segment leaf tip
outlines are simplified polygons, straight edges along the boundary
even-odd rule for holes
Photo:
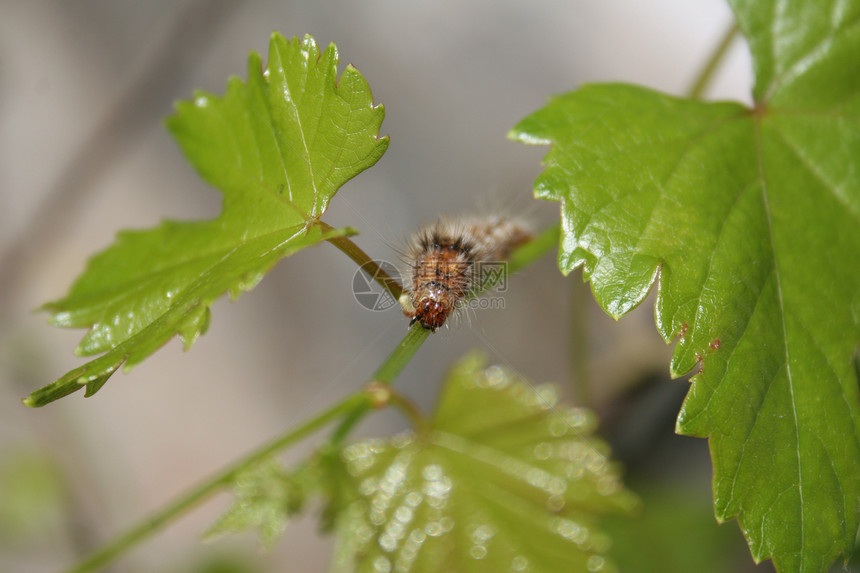
[[[336,64],[339,60],[339,53],[336,45],[334,42],[330,42],[326,48],[323,53],[327,58],[332,60]],[[313,38],[306,34],[306,38],[310,38],[313,43]],[[353,67],[353,70],[357,71],[356,68]],[[351,66],[349,63],[347,67]],[[316,46],[315,42],[313,46]]]
[[[315,40],[312,35],[305,33],[301,40],[301,48],[310,51],[318,51],[318,46]],[[329,48],[335,45],[332,43],[329,44]],[[297,40],[297,37],[293,38]]]
[[[538,136],[522,129],[519,124],[507,132],[507,138],[510,140],[519,142],[528,145],[551,145],[553,141],[547,138]]]
[[[249,82],[253,78],[260,76],[264,77],[268,77],[268,68],[264,68],[261,55],[254,51],[250,51],[248,56],[247,65]],[[232,82],[237,81],[241,83],[241,79],[233,77],[228,78],[228,91]],[[196,97],[197,92],[195,92]]]
[[[270,43],[273,42],[287,42],[287,40],[285,36],[278,31],[277,30],[273,30],[270,34],[269,39],[270,39]]]

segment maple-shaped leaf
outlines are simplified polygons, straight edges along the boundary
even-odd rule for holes
[[[587,410],[557,405],[555,388],[550,385],[533,386],[504,367],[485,368],[484,358],[472,355],[459,362],[447,379],[436,411],[425,433],[400,435],[388,440],[369,440],[350,445],[342,452],[354,500],[340,506],[334,525],[338,538],[334,566],[335,571],[472,572],[528,571],[534,573],[568,571],[613,571],[606,555],[610,539],[597,528],[599,515],[629,512],[637,503],[635,496],[625,490],[604,443],[592,435],[596,418]]]
[[[94,394],[120,366],[133,367],[178,333],[187,347],[208,328],[210,304],[227,291],[233,298],[254,286],[281,258],[330,238],[354,232],[349,229],[335,230],[318,221],[332,196],[345,182],[376,162],[387,148],[388,138],[377,138],[385,110],[374,105],[367,81],[351,65],[337,77],[338,54],[334,44],[321,53],[311,37],[289,41],[275,32],[271,38],[267,66],[264,71],[259,54],[250,54],[247,82],[231,77],[223,98],[198,92],[192,101],[180,102],[166,124],[188,158],[204,179],[223,192],[223,210],[217,218],[207,221],[182,222],[168,221],[151,230],[120,232],[115,244],[92,258],[65,298],[45,305],[55,325],[90,328],[75,352],[81,355],[104,354],[36,392],[23,402],[38,407],[87,386],[86,396]]]
[[[840,554],[850,554],[857,530],[860,505],[860,409],[857,374],[852,364],[860,336],[860,0],[819,1],[734,0],[731,4],[752,49],[755,73],[754,107],[686,100],[627,85],[592,85],[558,98],[516,126],[511,136],[528,143],[551,144],[545,170],[536,183],[536,196],[561,202],[562,237],[558,263],[565,274],[581,264],[599,303],[616,319],[642,301],[656,279],[659,283],[656,317],[658,330],[667,341],[680,336],[670,367],[674,377],[699,367],[676,424],[679,433],[710,438],[716,516],[722,521],[737,517],[756,561],[770,557],[780,571],[824,572]]]

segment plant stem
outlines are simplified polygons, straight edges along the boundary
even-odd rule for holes
[[[417,435],[422,436],[427,435],[430,429],[430,424],[428,419],[422,414],[420,410],[414,402],[398,392],[391,390],[390,403],[401,410],[401,411],[411,423],[414,431]]]
[[[380,367],[376,371],[372,376],[372,380],[389,386],[396,378],[428,337],[431,332],[423,327],[417,322],[409,330],[403,339]]]
[[[331,436],[330,443],[336,446],[342,442],[351,430],[373,407],[370,395],[365,392],[359,392],[344,399],[231,465],[98,550],[72,568],[66,573],[85,573],[99,569],[153,534],[233,481],[237,474],[252,464],[300,440],[337,418],[342,418],[342,422]],[[393,382],[428,337],[431,332],[416,323],[373,375],[372,381],[388,386]],[[557,244],[559,229],[555,226],[542,233],[533,240],[516,250],[511,257],[511,272],[521,269],[540,257]],[[359,248],[345,237],[329,240],[360,265],[376,264]],[[377,280],[384,275],[390,281],[387,286],[380,282],[394,297],[396,293],[391,290],[391,283],[400,286],[375,265]],[[408,412],[409,404],[401,401],[396,404]],[[397,291],[398,298],[402,289]]]
[[[70,569],[67,573],[83,573],[97,570],[110,562],[159,530],[164,526],[232,482],[237,474],[251,465],[307,436],[333,420],[357,410],[370,400],[364,392],[349,396],[238,461],[233,463],[219,473],[199,485],[158,512],[143,520],[139,524],[101,548]]]
[[[555,224],[545,229],[534,238],[513,251],[509,260],[509,273],[513,274],[528,266],[558,245],[560,236],[560,224]]]
[[[572,389],[578,404],[595,410],[595,403],[591,384],[589,359],[590,355],[589,346],[590,339],[588,326],[589,322],[588,317],[591,295],[587,283],[575,279],[571,281],[570,300],[570,328],[569,332],[570,344],[570,372]]]
[[[722,39],[692,84],[687,93],[688,97],[692,99],[700,99],[705,90],[708,86],[727,51],[739,30],[737,23],[734,20],[725,33]]]
[[[406,335],[385,361],[376,371],[373,375],[372,382],[388,386],[392,383],[432,332],[415,323],[409,330]],[[352,411],[341,423],[331,436],[330,442],[333,447],[338,447],[350,432],[373,407],[369,401],[364,407],[359,407]]]
[[[395,300],[399,300],[403,292],[401,285],[384,270],[348,237],[338,236],[327,240],[329,242],[343,252],[350,258],[358,264],[360,268],[381,285]],[[331,227],[320,221],[319,224],[330,230]]]
[[[431,333],[416,322],[410,329],[404,338],[374,374],[372,378],[373,382],[389,385],[393,382]],[[545,230],[527,243],[514,250],[509,260],[509,273],[513,273],[522,269],[544,255],[558,244],[560,229],[559,225],[554,225]],[[330,442],[334,447],[339,446],[349,433],[371,409],[370,403],[362,409],[358,409],[354,411],[344,419],[332,435]]]

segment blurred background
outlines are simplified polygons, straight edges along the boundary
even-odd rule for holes
[[[19,399],[83,362],[71,354],[82,333],[49,327],[32,309],[63,295],[90,255],[108,246],[119,229],[151,227],[164,218],[211,218],[219,211],[220,194],[197,178],[161,124],[176,99],[189,98],[196,87],[220,95],[230,74],[245,77],[248,50],[265,54],[272,29],[289,36],[312,34],[321,46],[336,42],[343,66],[352,62],[364,75],[387,112],[383,128],[392,144],[378,165],[349,182],[334,199],[324,219],[333,226],[350,225],[362,231],[355,241],[374,257],[397,263],[395,249],[418,227],[441,215],[491,210],[525,213],[537,230],[557,220],[556,204],[537,204],[529,194],[546,149],[507,141],[507,130],[554,95],[590,82],[624,80],[683,96],[731,23],[731,15],[723,0],[581,0],[401,2],[392,0],[336,1],[0,0],[0,571],[27,572],[60,571],[234,459],[361,386],[405,334],[407,320],[395,310],[371,313],[354,300],[351,288],[356,266],[330,244],[310,249],[282,262],[257,288],[236,300],[215,303],[211,328],[186,355],[176,339],[128,374],[118,374],[91,400],[78,393],[37,411],[22,407]],[[626,468],[628,483],[645,497],[647,511],[633,523],[615,524],[617,557],[625,571],[769,571],[770,564],[754,567],[736,524],[716,525],[711,507],[710,466],[706,441],[673,435],[674,420],[688,383],[667,379],[670,352],[653,325],[653,298],[616,324],[595,305],[578,272],[564,279],[551,255],[510,280],[504,309],[478,311],[471,322],[439,331],[421,349],[397,382],[397,388],[429,411],[448,365],[465,351],[478,348],[536,382],[556,381],[573,401],[593,406],[602,417],[602,431]],[[331,540],[318,534],[314,510],[292,524],[272,552],[260,553],[250,535],[203,544],[199,535],[230,502],[223,493],[131,552],[108,570],[119,572],[240,571],[257,572],[326,570]],[[748,101],[752,70],[743,40],[737,38],[705,95],[709,98]],[[385,412],[367,419],[358,435],[388,435],[407,426],[397,413]],[[286,456],[296,460],[313,447],[313,438]]]

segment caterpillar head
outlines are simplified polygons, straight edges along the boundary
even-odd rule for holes
[[[435,281],[431,281],[413,293],[412,301],[413,311],[406,315],[411,317],[410,325],[419,322],[426,329],[433,331],[444,324],[447,318],[455,308],[457,298],[449,289]]]

